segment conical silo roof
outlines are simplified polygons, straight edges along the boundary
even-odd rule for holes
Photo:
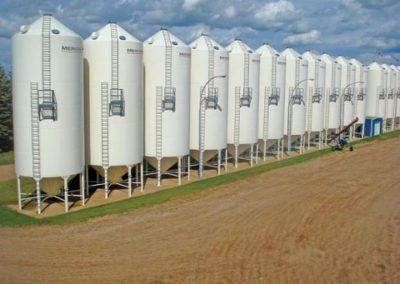
[[[191,43],[188,45],[192,48],[194,48],[198,50],[203,50],[208,51],[208,43],[206,42],[210,42],[214,48],[214,49],[219,50],[224,50],[226,49],[209,36],[206,34],[202,34],[202,35]]]
[[[86,40],[90,40],[90,39],[94,40],[103,41],[110,41],[111,39],[111,30],[110,25],[112,24],[116,24],[117,33],[120,40],[124,40],[132,42],[136,42],[140,43],[141,42],[116,23],[110,22],[97,31],[92,33]]]
[[[41,35],[43,30],[43,22],[44,16],[51,16],[50,28],[53,36],[54,35],[68,36],[77,37],[81,37],[63,24],[50,14],[43,14],[41,17],[31,24],[29,25],[24,25],[20,27],[20,31],[16,34],[23,33],[29,35]]]
[[[154,46],[165,46],[165,41],[163,31],[167,31],[169,35],[171,41],[173,45],[186,46],[188,45],[185,43],[169,31],[168,29],[162,28],[152,36],[145,40],[145,43],[150,44]]]

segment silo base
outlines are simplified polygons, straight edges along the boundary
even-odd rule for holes
[[[310,150],[311,144],[314,144],[314,146],[318,146],[319,150],[322,147],[323,143],[323,131],[316,131],[312,132],[307,132],[306,137],[307,135],[307,150]]]
[[[285,135],[284,138],[284,144],[286,145],[286,149],[289,156],[290,155],[293,148],[295,148],[300,152],[298,153],[302,153],[304,152],[305,140],[305,135],[292,135],[290,138],[291,141],[289,146],[289,140],[287,135]]]
[[[279,139],[275,139],[263,140],[259,140],[258,145],[259,150],[260,148],[260,154],[261,152],[264,161],[265,161],[268,154],[269,153],[273,155],[273,151],[275,150],[275,155],[277,159],[279,159],[283,157],[283,148],[284,144],[283,142],[283,138]]]
[[[162,157],[160,160],[155,157],[145,157],[146,162],[145,167],[145,176],[152,176],[157,175],[157,186],[161,186],[161,180],[163,175],[171,176],[178,178],[178,184],[181,185],[181,178],[183,174],[187,174],[189,181],[190,179],[190,155],[182,157]],[[173,166],[178,162],[177,169],[173,169]],[[152,169],[148,169],[150,165]],[[187,161],[182,162],[186,159]]]
[[[65,212],[69,212],[69,197],[80,197],[82,206],[85,205],[85,184],[86,186],[85,177],[85,172],[80,173],[79,185],[79,189],[69,189],[70,184],[69,183],[77,174],[62,177],[41,178],[43,179],[34,180],[35,190],[34,192],[23,192],[22,184],[21,180],[22,176],[17,176],[18,204],[19,210],[23,210],[24,206],[31,202],[36,202],[37,209],[37,213],[41,215],[42,209],[42,203],[49,199],[55,199],[64,202],[65,208]],[[75,192],[79,192],[78,194]]]
[[[129,198],[132,194],[132,185],[140,186],[142,193],[144,188],[143,175],[143,163],[134,165],[118,166],[114,166],[107,168],[100,166],[94,165],[90,166],[96,171],[96,180],[92,182],[88,181],[87,188],[92,187],[96,187],[104,186],[105,196],[106,200],[108,198],[110,191],[110,186],[114,185],[118,185],[124,189],[128,189]],[[132,177],[132,169],[135,168],[135,177]],[[122,176],[128,174],[128,178],[124,180]],[[99,176],[103,177],[100,180]],[[88,173],[88,167],[87,170]]]
[[[195,162],[195,163],[190,164],[190,168],[198,166],[198,172],[199,178],[202,178],[203,170],[205,168],[213,168],[217,170],[218,175],[220,175],[221,171],[222,160],[222,156],[223,154],[225,158],[224,167],[226,173],[227,169],[227,166],[228,154],[226,149],[223,149],[219,150],[205,150],[203,153],[203,158],[202,165],[200,165],[199,156],[199,151],[197,150],[190,150],[191,157],[192,157]]]
[[[253,155],[255,151],[256,154],[258,151],[258,143],[254,143],[256,144],[240,144],[236,146],[232,144],[228,144],[227,149],[227,150],[229,154],[233,160],[235,168],[237,168],[239,160],[248,161],[249,161],[252,167],[254,159]],[[254,151],[254,146],[256,146],[257,150]],[[257,158],[256,161],[257,163]]]

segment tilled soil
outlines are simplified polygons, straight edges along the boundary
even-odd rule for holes
[[[272,283],[400,283],[400,138],[359,146],[354,152],[337,152],[309,162],[265,173],[200,192],[150,208],[137,210],[127,214],[94,219],[83,223],[59,226],[41,226],[12,229],[0,229],[0,283],[40,282],[45,283],[75,283],[79,282],[94,283]]]

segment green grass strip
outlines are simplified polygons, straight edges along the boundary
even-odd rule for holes
[[[104,205],[84,209],[57,216],[38,219],[21,214],[5,207],[8,204],[16,202],[16,181],[9,181],[4,183],[0,183],[0,227],[15,227],[38,224],[66,224],[83,221],[91,218],[114,214],[119,214],[128,212],[140,208],[148,207],[163,203],[173,199],[182,197],[194,192],[203,191],[217,186],[276,169],[306,162],[328,154],[332,152],[330,148],[320,150],[307,153],[290,158],[256,166],[242,170],[198,181],[184,185],[120,201]],[[400,136],[400,131],[395,131],[378,136],[357,141],[350,144],[355,145],[366,143],[377,140],[382,141]]]
[[[10,152],[6,152],[0,153],[0,165],[4,165],[11,164],[14,162],[14,155],[13,151],[8,151]]]

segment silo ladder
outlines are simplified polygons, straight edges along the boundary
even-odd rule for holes
[[[240,101],[240,93],[241,89],[240,87],[236,87],[235,90],[235,104],[234,123],[234,144],[235,146],[239,146],[240,130],[240,106],[241,108]]]
[[[163,110],[175,111],[176,107],[176,90],[172,85],[172,44],[169,32],[166,30],[162,30],[163,38],[164,36],[165,50],[165,77],[164,96],[162,102],[163,106]]]
[[[101,132],[102,154],[102,164],[103,168],[108,168],[109,166],[109,111],[108,88],[108,83],[106,82],[102,82],[101,85]]]
[[[40,148],[40,130],[39,107],[38,109],[39,101],[39,96],[38,83],[31,83],[30,87],[31,91],[31,122],[32,156],[32,162],[33,178],[37,181],[41,179],[41,171]]]
[[[51,88],[51,38],[50,34],[51,24],[51,15],[43,15],[42,26],[42,66],[42,90],[39,90],[38,103],[38,108],[39,120],[50,120],[57,121],[57,103],[56,98],[54,92]]]
[[[110,93],[109,112],[109,116],[125,116],[125,102],[124,97],[123,90],[119,88],[119,44],[118,31],[118,27],[116,23],[110,23],[111,39],[111,86]]]
[[[157,160],[161,160],[162,156],[162,123],[163,103],[163,98],[162,100],[163,92],[163,88],[160,86],[156,88],[156,139],[156,156]]]
[[[270,102],[269,104],[270,98],[270,88],[266,87],[265,90],[264,101],[264,105],[263,124],[263,140],[266,141],[267,141],[268,137],[269,112],[269,108]]]

